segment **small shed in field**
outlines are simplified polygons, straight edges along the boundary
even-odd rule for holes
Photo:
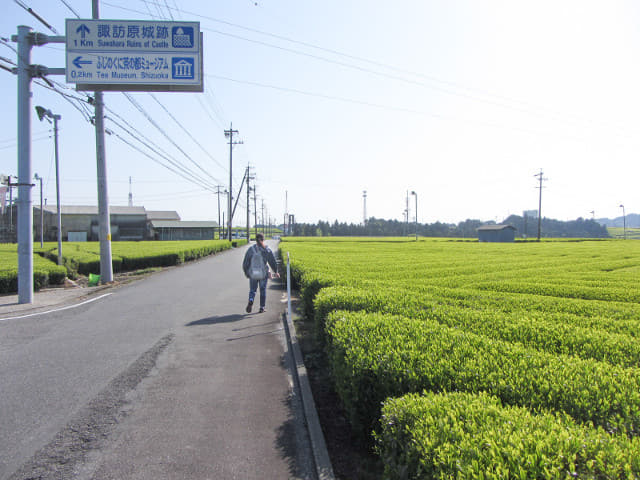
[[[511,225],[488,225],[477,228],[479,242],[514,242],[515,238],[516,228]]]

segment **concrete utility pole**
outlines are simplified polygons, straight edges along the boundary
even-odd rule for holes
[[[57,222],[57,235],[58,247],[57,264],[62,266],[62,235],[61,214],[60,193],[59,170],[59,160],[58,137],[58,122],[61,118],[61,115],[52,113],[51,111],[40,106],[36,106],[36,111],[41,122],[45,118],[49,121],[49,119],[53,119],[54,131],[54,144],[55,158],[56,180],[56,190]]]
[[[418,197],[416,192],[415,191],[411,191],[411,194],[415,196],[415,239],[417,242],[418,238],[418,222],[417,207]]]
[[[541,236],[541,222],[542,218],[541,213],[541,196],[543,185],[542,187],[542,182],[547,179],[543,177],[543,173],[542,169],[541,169],[539,174],[534,175],[534,177],[538,177],[539,179],[539,192],[539,201],[538,218],[538,222],[537,241],[540,242]]]
[[[31,188],[36,185],[32,183],[31,149],[31,79],[49,74],[63,74],[65,69],[51,69],[44,66],[31,64],[31,50],[33,46],[39,46],[49,43],[63,43],[67,40],[62,36],[52,37],[34,32],[27,26],[18,26],[18,34],[11,37],[13,42],[17,42],[18,65],[13,71],[17,74],[17,115],[18,159],[18,182],[13,185],[18,187],[18,198],[17,202],[18,216],[18,300],[19,304],[33,303],[33,216],[32,193]]]
[[[250,184],[250,180],[254,178],[250,173],[250,167],[249,164],[246,168],[247,188],[246,196],[247,198],[247,219],[246,223],[247,235],[247,242],[250,242],[250,193],[251,189]]]
[[[365,189],[363,192],[363,224],[366,228],[367,220],[367,213],[366,206],[367,192]]]
[[[44,218],[43,211],[43,187],[42,178],[35,172],[34,177],[35,180],[39,180],[40,188],[40,246],[42,249],[43,245],[44,222],[43,220]]]
[[[33,303],[33,220],[31,182],[31,122],[30,113],[31,93],[30,88],[32,75],[31,62],[31,50],[33,43],[33,34],[31,28],[26,26],[18,26],[18,172],[18,197],[17,201],[18,213],[18,303]]]
[[[233,130],[232,123],[231,124],[230,129],[224,131],[225,137],[229,139],[230,152],[229,159],[229,186],[228,211],[228,215],[227,219],[228,225],[228,240],[232,242],[232,218],[233,214],[232,209],[232,197],[233,199],[232,190],[232,183],[233,179],[232,170],[232,159],[233,145],[237,144],[241,144],[243,142],[233,142],[233,134],[238,134],[238,130]]]
[[[220,194],[224,192],[221,191],[222,186],[221,185],[217,185],[216,187],[217,191],[216,190],[217,195],[218,211],[218,239],[221,239],[221,229],[222,227],[220,215]]]
[[[100,250],[100,267],[101,283],[113,282],[113,276],[111,242],[110,216],[107,183],[107,175],[105,145],[104,110],[103,91],[95,90],[94,95],[96,145],[98,193],[99,232]],[[99,19],[99,4],[98,0],[92,0],[92,19]]]
[[[253,189],[252,187],[253,193],[254,213],[254,231],[257,235],[258,230],[257,229],[258,222],[257,224],[257,207],[256,190],[256,186],[254,185]]]

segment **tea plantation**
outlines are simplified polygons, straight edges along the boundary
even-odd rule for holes
[[[279,245],[282,253],[290,252],[293,279],[300,292],[305,315],[312,317],[328,357],[335,387],[356,434],[373,443],[385,466],[385,479],[470,478],[640,478],[640,242],[616,240],[496,244],[445,240],[363,239],[316,239],[289,239]]]

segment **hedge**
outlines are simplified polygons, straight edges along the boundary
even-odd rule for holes
[[[631,479],[640,477],[640,439],[609,434],[600,428],[593,428],[578,424],[566,415],[543,412],[535,414],[522,407],[503,406],[497,398],[482,392],[477,394],[462,393],[412,394],[386,401],[382,409],[381,431],[376,435],[377,449],[385,465],[385,478],[390,480],[421,479],[563,479],[578,478]]]
[[[506,404],[523,406],[534,410],[542,408],[567,413],[578,421],[602,426],[609,432],[625,432],[633,436],[640,434],[640,369],[624,368],[602,362],[537,351],[518,344],[488,338],[441,325],[434,321],[418,320],[399,316],[373,313],[338,311],[327,317],[327,346],[329,359],[337,390],[356,431],[365,437],[373,430],[380,415],[380,405],[387,398],[424,390],[438,392],[444,391],[487,392],[497,396]]]

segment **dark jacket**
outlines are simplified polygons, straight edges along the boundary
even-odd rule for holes
[[[260,253],[263,261],[266,266],[267,274],[267,278],[269,275],[269,265],[277,273],[277,262],[273,253],[269,247],[265,245],[265,247],[261,247],[256,243],[247,249],[244,257],[243,264],[242,268],[244,273],[247,278],[250,278],[248,273],[250,266],[251,262],[251,258],[254,252],[256,247]]]

